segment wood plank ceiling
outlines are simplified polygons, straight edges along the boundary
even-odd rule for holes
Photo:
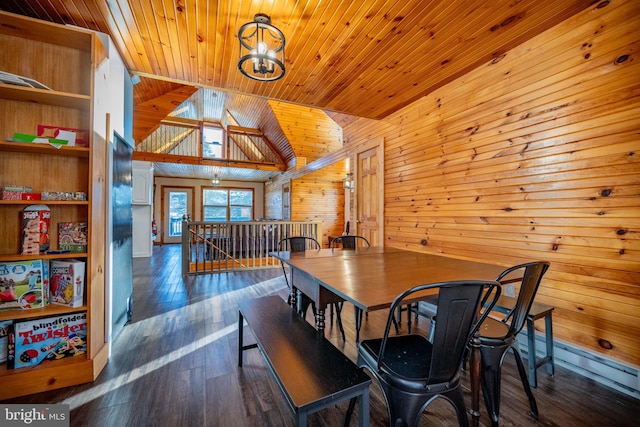
[[[54,22],[79,26],[110,34],[131,73],[141,76],[144,84],[136,86],[135,103],[148,101],[173,91],[187,98],[191,91],[182,89],[180,84],[321,108],[333,115],[340,114],[381,119],[451,81],[492,60],[499,60],[506,51],[537,35],[589,6],[595,0],[572,0],[545,2],[534,0],[366,0],[358,2],[347,0],[123,0],[1,0],[0,9]],[[278,81],[266,83],[248,79],[238,71],[239,44],[237,34],[240,26],[253,20],[255,13],[266,13],[286,37],[286,75]],[[266,123],[251,122],[251,115],[239,110],[246,104],[237,100],[250,98],[227,96],[229,105],[222,109],[237,117],[248,117],[240,126],[262,128]],[[134,123],[135,132],[142,134],[149,120],[162,120],[163,110],[144,122]],[[290,161],[292,153],[286,143],[279,148],[282,157]]]

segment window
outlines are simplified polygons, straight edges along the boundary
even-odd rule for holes
[[[251,221],[253,218],[253,190],[249,189],[207,188],[203,190],[203,217],[204,221],[224,222],[225,221]]]
[[[205,125],[202,129],[203,131],[203,158],[222,158],[222,148],[223,146],[224,132],[222,128],[214,127]]]

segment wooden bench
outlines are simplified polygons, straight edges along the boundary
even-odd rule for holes
[[[296,426],[307,426],[307,415],[348,399],[358,398],[360,418],[359,425],[364,427],[369,425],[369,387],[371,380],[369,376],[302,318],[278,295],[239,301],[239,341],[238,348],[239,366],[242,367],[243,351],[258,347],[296,417]],[[257,344],[243,345],[243,330],[244,320],[252,331]]]

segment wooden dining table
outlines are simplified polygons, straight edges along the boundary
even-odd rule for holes
[[[302,292],[316,304],[316,328],[323,334],[325,326],[325,312],[327,305],[336,302],[347,301],[364,312],[389,308],[396,297],[406,290],[421,284],[465,280],[494,280],[506,267],[488,263],[404,250],[390,247],[373,246],[353,249],[324,249],[295,252],[283,251],[269,253],[281,262],[291,266],[291,287]],[[478,425],[479,412],[480,365],[479,344],[472,346],[471,363],[472,414],[474,425]]]

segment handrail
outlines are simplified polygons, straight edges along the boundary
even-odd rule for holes
[[[315,221],[228,221],[224,222],[202,221],[191,221],[187,218],[182,221],[182,275],[216,273],[235,270],[264,268],[279,265],[279,261],[269,253],[278,250],[278,243],[283,237],[307,236],[322,240],[321,222]]]

